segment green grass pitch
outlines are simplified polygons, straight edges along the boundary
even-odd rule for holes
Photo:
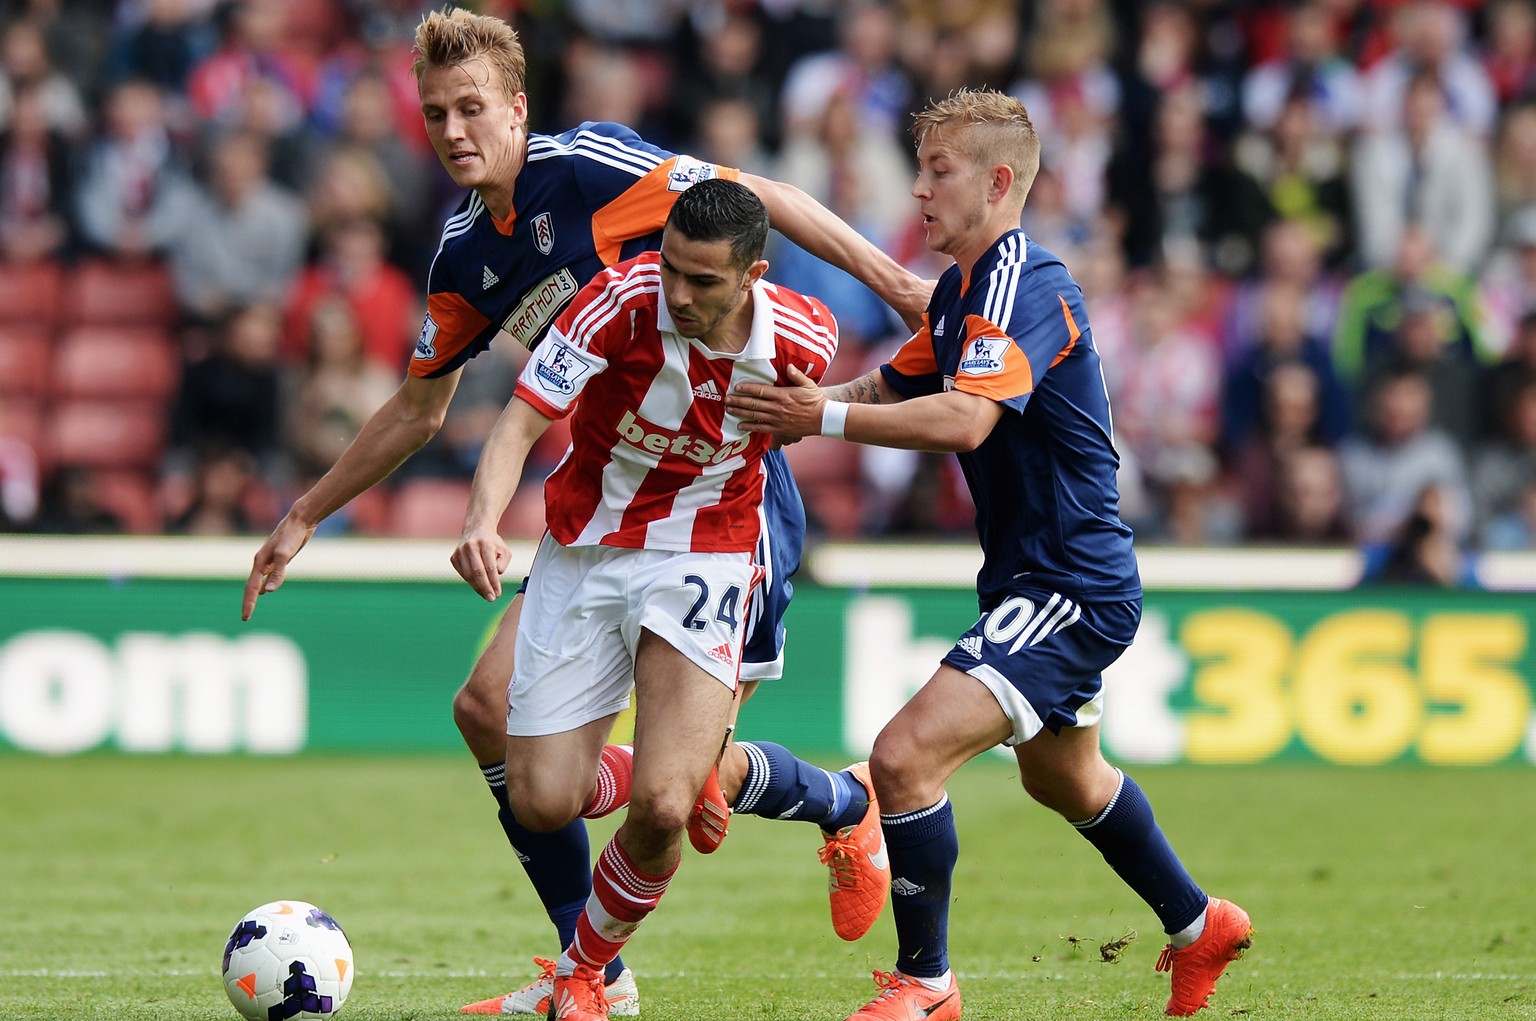
[[[0,1019],[236,1019],[219,983],[218,960],[228,929],[251,906],[283,897],[318,902],[343,924],[355,949],[357,980],[343,1016],[358,1021],[457,1017],[460,1004],[504,992],[529,979],[532,955],[553,956],[552,933],[494,821],[493,804],[468,758],[144,759],[101,755],[64,760],[0,757]],[[1245,905],[1256,921],[1256,946],[1221,980],[1207,1019],[1494,1019],[1536,1016],[1536,772],[1520,770],[1269,768],[1138,769],[1163,825],[1202,886]],[[962,770],[952,785],[962,845],[950,936],[968,1020],[1155,1018],[1166,997],[1166,978],[1152,970],[1163,941],[1155,920],[1071,828],[1026,800],[1005,762],[980,761]],[[893,964],[893,934],[888,914],[862,942],[845,945],[831,934],[812,826],[739,818],[718,855],[687,855],[667,898],[625,955],[639,977],[645,1019],[774,1018],[839,1021],[876,991],[868,972]],[[1113,961],[1099,947],[1135,935]],[[594,826],[594,845],[612,831]]]

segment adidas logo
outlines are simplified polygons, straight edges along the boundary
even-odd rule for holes
[[[731,648],[729,643],[724,643],[709,651],[708,656],[727,665],[733,665],[734,660]]]
[[[895,895],[910,896],[923,892],[926,888],[921,885],[915,884],[902,877],[891,880],[891,893]]]
[[[692,389],[692,393],[696,397],[719,401],[723,399],[720,391],[713,380],[707,380]]]
[[[500,282],[500,278],[487,266],[484,266],[482,278],[483,290],[487,290]]]
[[[982,640],[980,636],[976,635],[970,635],[960,639],[956,644],[962,649],[970,654],[978,660],[982,658],[981,645]]]
[[[944,333],[945,323],[945,317],[942,315],[937,324],[933,329],[932,332],[934,336],[940,336]]]

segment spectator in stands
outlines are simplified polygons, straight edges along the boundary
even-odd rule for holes
[[[69,192],[69,150],[64,136],[49,126],[38,89],[29,85],[14,94],[9,124],[0,134],[0,251],[8,262],[27,263],[58,256],[68,240]]]
[[[1272,515],[1255,522],[1251,520],[1247,538],[1261,541],[1314,546],[1343,545],[1351,540],[1351,532],[1346,518],[1342,474],[1337,455],[1327,447],[1301,447],[1289,453],[1279,461]]]
[[[1216,258],[1217,266],[1234,275],[1245,275],[1258,259],[1265,231],[1279,219],[1290,219],[1308,232],[1327,264],[1339,264],[1350,252],[1353,239],[1351,202],[1346,172],[1346,156],[1336,134],[1321,129],[1318,106],[1312,98],[1298,91],[1285,99],[1270,129],[1244,132],[1234,141],[1229,183],[1220,195],[1220,219],[1225,229],[1219,236]]]
[[[749,102],[736,98],[715,98],[702,105],[698,113],[697,134],[687,149],[702,158],[722,165],[737,167],[749,173],[760,175],[772,175],[774,158],[765,148],[758,114]]]
[[[1463,130],[1476,137],[1487,139],[1494,130],[1497,105],[1494,91],[1482,63],[1467,44],[1466,15],[1440,0],[1408,0],[1391,13],[1396,46],[1364,74],[1361,125],[1368,131],[1391,130],[1402,126],[1411,80],[1427,72],[1437,93],[1444,96],[1449,118]]]
[[[1359,74],[1353,63],[1339,52],[1330,5],[1320,0],[1307,0],[1290,8],[1285,15],[1285,53],[1250,68],[1244,77],[1242,103],[1245,120],[1251,129],[1265,133],[1277,127],[1287,107],[1297,99],[1305,100],[1323,132],[1333,136],[1353,130],[1358,125],[1361,97]]]
[[[174,534],[213,536],[243,535],[253,532],[253,523],[245,508],[245,502],[255,481],[251,456],[245,451],[205,444],[198,450],[195,468],[190,485],[190,501],[184,510],[174,516],[167,526],[167,532]]]
[[[168,95],[184,97],[193,66],[212,49],[214,41],[206,24],[198,20],[189,0],[147,0],[142,6],[142,17],[138,21],[118,25],[107,59],[106,77],[113,82],[134,78],[149,81]]]
[[[1480,368],[1473,351],[1458,342],[1459,332],[1454,309],[1441,299],[1422,290],[1411,289],[1402,296],[1400,324],[1392,336],[1390,347],[1366,363],[1362,392],[1370,392],[1379,378],[1410,366],[1420,370],[1429,384],[1431,393],[1431,424],[1448,434],[1465,450],[1470,446],[1479,425],[1476,390]]]
[[[744,106],[758,129],[758,136],[767,147],[776,149],[780,143],[776,91],[766,72],[763,50],[763,27],[747,11],[722,11],[720,25],[699,40],[697,58],[679,69],[679,80],[673,92],[671,114],[682,134],[701,138],[707,134],[705,122],[711,111],[723,104]],[[721,159],[723,164],[745,168],[745,164]]]
[[[281,332],[281,314],[277,306],[259,303],[231,309],[214,333],[211,353],[185,367],[180,392],[172,411],[170,435],[174,450],[171,459],[172,472],[190,476],[197,449],[207,445],[226,447],[251,455],[266,474],[272,474],[281,451],[281,404],[277,357]]]
[[[187,88],[193,111],[201,122],[228,128],[238,121],[244,93],[254,78],[268,79],[278,87],[283,98],[283,126],[296,127],[304,118],[306,106],[300,73],[282,47],[287,5],[259,0],[227,0],[216,8],[215,23],[219,38],[218,49],[200,61],[191,72]]]
[[[1398,535],[1425,489],[1435,486],[1445,487],[1448,520],[1457,539],[1466,534],[1470,523],[1465,462],[1453,439],[1431,425],[1432,399],[1430,383],[1421,369],[1404,366],[1381,377],[1369,399],[1369,433],[1345,438],[1340,454],[1354,539],[1366,545],[1386,543]]]
[[[786,136],[814,133],[824,111],[827,97],[838,91],[851,99],[857,120],[872,134],[899,137],[901,126],[909,110],[910,84],[896,61],[898,21],[893,7],[873,0],[855,0],[838,10],[838,48],[803,56],[790,67],[781,94],[781,112]]]
[[[324,238],[334,225],[359,220],[370,220],[382,225],[391,241],[386,250],[392,249],[397,225],[390,220],[393,199],[387,174],[377,158],[368,150],[349,145],[333,149],[325,153],[317,164],[304,194],[307,203],[310,228],[315,237]],[[421,238],[416,238],[413,242],[420,245]],[[435,251],[435,240],[430,247]]]
[[[1502,116],[1494,157],[1494,166],[1497,212],[1500,229],[1499,240],[1507,244],[1515,241],[1509,229],[1521,210],[1536,206],[1536,102],[1524,102],[1508,107]]]
[[[1480,277],[1480,291],[1486,331],[1486,346],[1490,352],[1505,352],[1515,344],[1521,321],[1526,313],[1536,308],[1536,203],[1511,212],[1503,228],[1505,243],[1494,251]]]
[[[413,281],[403,271],[386,262],[384,230],[374,220],[358,218],[335,223],[320,237],[320,257],[295,279],[287,303],[284,354],[288,361],[299,362],[307,355],[306,344],[313,336],[312,315],[318,304],[334,298],[346,302],[361,337],[363,354],[369,363],[397,377],[403,371],[419,329],[422,311]]]
[[[96,470],[88,467],[71,465],[57,468],[44,486],[41,508],[32,526],[33,531],[43,534],[120,534],[125,530],[123,521],[105,504]]]
[[[1338,319],[1342,282],[1324,267],[1318,238],[1303,221],[1283,219],[1272,223],[1263,234],[1257,273],[1236,286],[1231,297],[1229,315],[1219,334],[1226,362],[1230,365],[1241,361],[1261,341],[1265,328],[1266,296],[1271,286],[1288,287],[1301,296],[1300,315],[1304,334],[1329,338],[1325,346],[1331,350],[1332,338]]]
[[[68,78],[79,96],[89,105],[101,95],[101,74],[112,27],[107,16],[107,11],[128,6],[116,3],[112,0],[16,0],[6,6],[12,10],[25,9],[18,17],[32,22],[42,34],[47,57],[52,67]],[[128,13],[117,9],[118,16]]]
[[[1500,107],[1536,98],[1536,10],[1528,0],[1495,0],[1488,7],[1486,15],[1486,41],[1484,47],[1484,67]]]
[[[1478,270],[1487,255],[1493,237],[1494,185],[1484,141],[1449,117],[1439,81],[1431,71],[1421,71],[1407,82],[1401,128],[1372,131],[1362,136],[1353,153],[1351,195],[1358,219],[1360,255],[1370,269],[1390,264],[1408,223],[1421,223],[1441,261],[1465,274]]]
[[[82,240],[93,251],[124,259],[137,259],[164,253],[190,230],[197,230],[198,192],[172,143],[160,93],[151,83],[130,79],[112,88],[105,103],[103,134],[87,147],[74,189],[75,211]]]
[[[40,474],[35,451],[29,443],[17,437],[0,434],[0,532],[16,532],[25,530],[38,515],[40,496]]]
[[[1536,551],[1536,478],[1528,477],[1523,481],[1513,509],[1489,522],[1483,532],[1482,539],[1483,549],[1491,551]]]
[[[1513,337],[1501,360],[1485,369],[1478,391],[1485,413],[1481,433],[1484,438],[1493,438],[1503,434],[1516,396],[1529,385],[1536,384],[1536,305],[1532,305],[1521,317]]]
[[[1154,264],[1170,254],[1198,253],[1203,259],[1207,242],[1221,225],[1214,219],[1215,197],[1212,190],[1219,187],[1208,162],[1211,151],[1199,83],[1187,78],[1160,97],[1152,134],[1145,152],[1124,145],[1112,159],[1108,172],[1111,200],[1126,220],[1124,237],[1129,261],[1134,268]]]
[[[911,210],[889,199],[903,193],[910,185],[910,158],[891,137],[869,129],[857,120],[853,97],[839,91],[827,96],[814,132],[790,134],[773,175],[811,195],[883,250]],[[775,238],[768,257],[775,266],[775,281],[793,290],[802,288],[824,300],[837,318],[845,344],[866,345],[884,337],[900,320],[894,321],[887,305],[861,282],[815,258],[783,238]]]
[[[1205,485],[1211,473],[1193,473],[1188,466],[1206,463],[1217,435],[1221,372],[1219,356],[1210,340],[1191,327],[1174,292],[1164,279],[1141,279],[1132,285],[1131,343],[1125,351],[1120,388],[1114,407],[1117,447],[1130,450],[1156,500],[1165,498],[1168,485],[1190,482]]]
[[[1464,350],[1472,359],[1481,361],[1487,357],[1475,279],[1438,261],[1430,237],[1422,227],[1411,224],[1403,231],[1392,267],[1365,271],[1350,281],[1342,295],[1332,350],[1340,379],[1356,386],[1369,365],[1391,360],[1403,314],[1405,300],[1423,300],[1426,296],[1448,308],[1454,328],[1447,333],[1447,342]]]
[[[1254,426],[1239,440],[1225,448],[1230,482],[1242,509],[1247,535],[1274,535],[1278,530],[1277,522],[1280,479],[1286,460],[1299,450],[1320,445],[1320,387],[1318,375],[1305,361],[1289,360],[1272,365],[1260,382],[1252,399],[1259,407]]]
[[[359,74],[346,87],[341,98],[340,116],[334,130],[312,133],[308,139],[308,151],[302,160],[304,180],[313,180],[322,175],[326,155],[339,148],[354,148],[369,153],[381,167],[389,194],[389,208],[386,220],[406,236],[412,249],[427,249],[420,239],[433,235],[439,224],[427,224],[432,179],[421,150],[400,144],[400,133],[390,83],[382,73],[369,69]]]
[[[1265,411],[1274,411],[1266,395],[1271,377],[1285,366],[1299,363],[1309,371],[1312,382],[1312,420],[1307,423],[1306,441],[1335,445],[1348,428],[1351,412],[1348,394],[1335,375],[1326,337],[1308,333],[1305,321],[1305,294],[1294,282],[1279,280],[1267,282],[1260,298],[1262,324],[1258,342],[1228,367],[1223,388],[1221,437],[1223,450],[1234,454],[1264,422]]]
[[[88,120],[84,103],[76,84],[52,66],[42,29],[36,20],[24,17],[12,21],[0,31],[0,87],[0,129],[8,124],[15,94],[22,89],[35,89],[49,127],[72,139],[83,134]]]
[[[1473,502],[1477,520],[1477,535],[1485,547],[1508,541],[1510,523],[1520,521],[1525,492],[1536,480],[1536,379],[1532,379],[1519,389],[1506,409],[1500,434],[1480,450],[1474,459],[1471,482]]]
[[[311,302],[306,319],[305,367],[297,371],[289,389],[291,396],[284,401],[286,445],[299,478],[298,488],[301,492],[327,471],[369,418],[395,390],[400,372],[382,367],[368,358],[357,319],[347,300],[333,294]]]
[[[198,211],[171,251],[171,264],[179,300],[187,314],[204,322],[217,320],[233,309],[256,302],[281,301],[303,260],[309,236],[305,209],[297,197],[278,186],[269,177],[268,154],[263,140],[251,134],[235,134],[218,139],[209,156],[208,185],[201,189]]]
[[[1475,565],[1461,545],[1450,507],[1455,497],[1443,485],[1430,484],[1419,493],[1412,511],[1386,542],[1368,545],[1364,551],[1365,561],[1361,583],[1371,584],[1446,587],[1477,587]]]

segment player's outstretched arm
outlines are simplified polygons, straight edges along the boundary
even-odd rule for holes
[[[510,551],[497,530],[501,518],[516,491],[528,453],[534,443],[550,425],[551,420],[521,398],[515,396],[508,404],[486,440],[474,478],[461,539],[450,558],[457,572],[486,600],[493,601],[501,595],[501,575],[510,562]]]
[[[313,487],[296,501],[255,556],[245,587],[242,608],[242,620],[250,620],[259,596],[273,592],[283,583],[288,563],[308,541],[321,521],[358,495],[384,479],[434,435],[442,423],[462,370],[430,380],[411,377],[375,412],[333,466]]]
[[[900,265],[809,194],[790,184],[742,172],[740,182],[756,192],[768,212],[771,226],[810,254],[847,272],[863,282],[898,313],[910,329],[919,329],[936,281],[922,279]]]
[[[834,391],[822,391],[792,365],[787,374],[795,386],[776,387],[759,384],[739,384],[728,397],[727,410],[742,420],[744,430],[794,438],[815,435],[828,435],[866,444],[940,452],[972,451],[988,436],[1003,412],[1002,405],[985,397],[954,390],[901,401],[878,370],[833,390],[860,398],[852,403],[829,399]]]

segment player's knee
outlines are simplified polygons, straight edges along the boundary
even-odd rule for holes
[[[695,799],[689,799],[675,792],[668,792],[663,794],[632,796],[626,822],[632,836],[650,844],[661,845],[685,829]]]
[[[462,735],[468,740],[489,735],[499,741],[504,733],[507,712],[505,691],[504,687],[497,689],[496,694],[491,694],[490,687],[484,683],[477,683],[480,679],[473,675],[455,694],[452,708],[454,720]]]
[[[1038,803],[1072,820],[1078,820],[1092,816],[1103,806],[1093,806],[1092,788],[1083,776],[1046,774],[1020,777],[1026,794]]]
[[[872,781],[880,798],[895,803],[909,803],[924,792],[930,772],[923,764],[917,747],[902,739],[900,735],[883,732],[877,739],[869,760]]]
[[[508,790],[509,804],[516,819],[525,828],[534,832],[552,832],[560,829],[578,817],[581,806],[555,792],[538,791],[525,786],[512,783],[509,778]]]

